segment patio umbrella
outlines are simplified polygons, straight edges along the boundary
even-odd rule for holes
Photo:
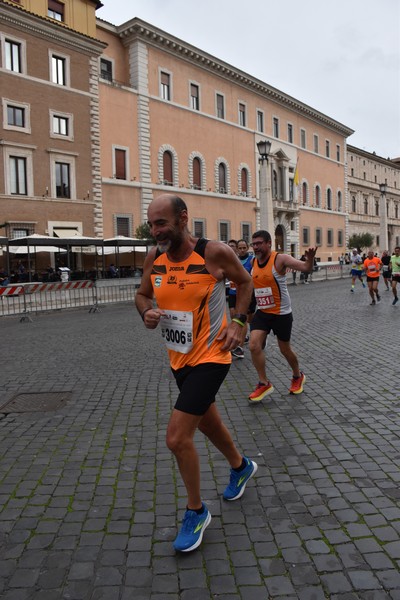
[[[124,236],[121,235],[110,238],[104,240],[103,255],[103,260],[105,255],[115,254],[116,256],[117,267],[119,267],[119,254],[135,252],[147,252],[148,241]],[[134,257],[134,268],[136,268],[136,260]]]
[[[67,251],[65,249],[53,246],[9,246],[8,251],[13,254],[27,254],[29,248],[29,253],[37,253],[41,252],[56,253],[58,252],[63,253]]]
[[[58,247],[50,244],[50,241],[54,243],[54,238],[38,234],[32,234],[32,235],[19,238],[15,240],[19,245],[8,245],[8,252],[15,254],[27,254],[41,252],[57,253],[58,252],[65,252],[65,250]],[[43,243],[49,240],[49,244],[45,244]],[[40,243],[40,245],[36,245],[36,243]]]
[[[38,234],[32,234],[32,235],[19,238],[15,238],[19,245],[8,245],[8,252],[14,254],[27,254],[28,266],[29,281],[31,281],[31,255],[40,252],[56,253],[65,251],[56,246],[53,245],[53,238]]]

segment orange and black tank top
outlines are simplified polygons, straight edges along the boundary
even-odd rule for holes
[[[218,281],[206,268],[204,254],[208,240],[200,238],[191,254],[184,262],[171,262],[166,253],[156,253],[151,274],[151,280],[158,308],[165,312],[160,323],[162,335],[167,346],[171,365],[175,371],[187,365],[192,366],[207,362],[228,364],[232,361],[230,352],[221,349],[223,342],[216,339],[227,325],[225,289],[225,280]]]
[[[256,258],[253,263],[252,275],[256,300],[258,309],[266,313],[280,315],[292,313],[290,297],[287,288],[286,275],[282,275],[275,269],[275,261],[278,253],[273,251],[266,263],[260,266]]]

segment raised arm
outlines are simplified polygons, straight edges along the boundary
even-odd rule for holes
[[[289,268],[302,272],[306,272],[307,273],[312,271],[314,266],[314,260],[316,253],[317,247],[307,249],[304,254],[306,259],[305,261],[301,261],[289,255],[285,254],[277,254],[276,261],[275,265],[278,271],[282,273],[286,272],[286,269]]]

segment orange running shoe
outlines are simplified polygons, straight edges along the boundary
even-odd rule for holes
[[[259,382],[256,387],[254,391],[248,396],[249,402],[254,403],[259,402],[266,396],[270,394],[274,391],[274,387],[273,386],[270,382],[266,383]]]
[[[304,373],[301,372],[300,377],[296,378],[293,377],[291,381],[291,385],[289,391],[292,394],[299,394],[303,392],[303,386],[306,381],[306,377]]]

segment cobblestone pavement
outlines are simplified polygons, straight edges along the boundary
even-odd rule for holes
[[[0,442],[0,595],[3,600],[202,600],[331,599],[400,600],[400,434],[399,349],[400,307],[393,307],[391,293],[381,290],[382,301],[374,307],[360,285],[352,295],[348,279],[290,287],[295,317],[293,343],[308,380],[302,397],[288,396],[290,372],[273,339],[267,348],[269,375],[276,389],[270,399],[252,407],[245,398],[257,381],[246,349],[246,359],[234,363],[218,397],[218,405],[241,450],[259,463],[259,471],[240,500],[228,504],[220,498],[228,479],[228,468],[222,456],[200,436],[196,438],[201,459],[203,495],[214,517],[198,550],[187,555],[175,555],[171,545],[185,505],[184,489],[174,461],[165,445],[165,427],[177,393],[158,331],[146,332],[136,311],[129,305],[107,306],[94,315],[84,309],[38,315],[29,323],[12,316],[1,319]],[[4,413],[4,404],[17,394],[71,391],[69,403],[54,412]]]

